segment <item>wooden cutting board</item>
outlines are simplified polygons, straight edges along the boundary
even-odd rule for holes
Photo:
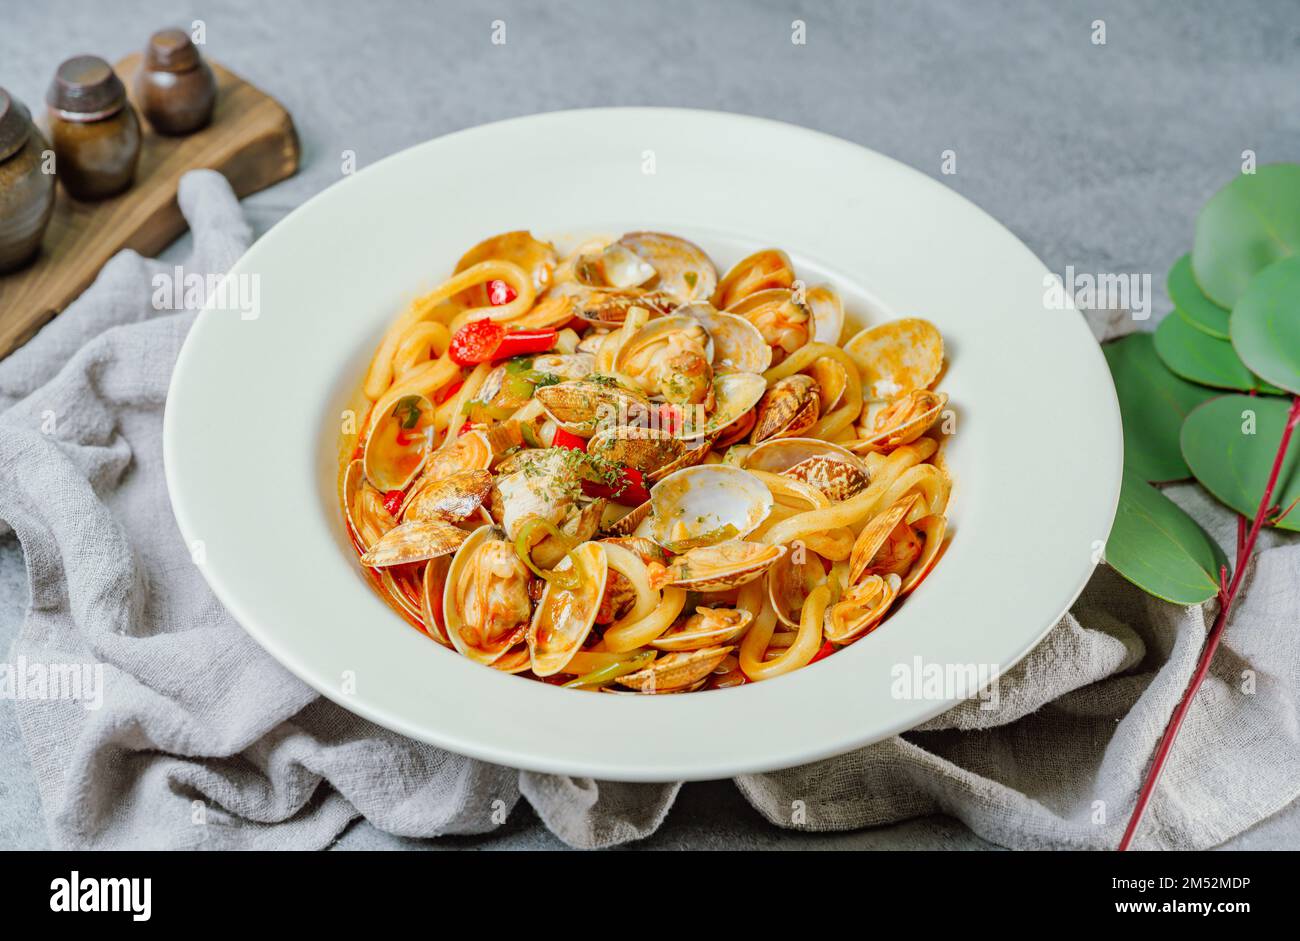
[[[179,178],[190,169],[209,168],[222,172],[241,199],[297,172],[300,150],[291,115],[276,100],[209,59],[219,86],[213,121],[202,131],[180,138],[156,135],[142,117],[142,148],[134,185],[123,194],[102,202],[84,203],[73,199],[59,186],[52,220],[46,231],[41,252],[27,267],[0,277],[0,358],[27,341],[47,321],[61,311],[91,283],[105,262],[123,247],[152,257],[173,241],[187,228],[176,199]],[[142,57],[137,52],[119,61],[114,67],[134,100],[134,78]]]

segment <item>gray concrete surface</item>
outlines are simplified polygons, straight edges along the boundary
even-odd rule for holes
[[[206,22],[208,53],[278,97],[295,115],[305,162],[300,175],[245,202],[259,234],[301,201],[339,179],[342,151],[352,150],[363,165],[430,137],[496,119],[564,108],[625,104],[690,106],[757,114],[815,128],[867,145],[937,177],[1008,225],[1055,271],[1152,273],[1157,317],[1165,312],[1164,272],[1190,244],[1195,212],[1236,171],[1247,148],[1262,162],[1300,159],[1300,5],[1293,0],[1232,4],[1185,0],[1056,2],[691,2],[612,2],[374,3],[243,0],[157,4],[134,0],[35,3],[0,0],[0,84],[35,108],[55,67],[65,56],[92,51],[112,60],[140,46],[156,27]],[[958,821],[937,817],[865,832],[822,836],[786,833],[767,826],[727,781],[687,786],[664,829],[641,846],[665,849],[716,847],[988,848]],[[46,845],[40,807],[8,701],[0,701],[0,849]],[[488,838],[407,842],[356,824],[341,837],[339,848],[531,848],[559,846],[522,804],[506,828]],[[27,594],[21,551],[11,537],[0,539],[0,648],[6,650],[23,614]],[[1300,848],[1300,814],[1294,806],[1228,844],[1234,848]],[[492,21],[506,22],[506,44],[491,45]],[[791,44],[791,23],[806,22],[806,45]],[[940,173],[945,150],[956,152],[956,174]],[[1105,45],[1094,44],[1095,20],[1105,21]]]

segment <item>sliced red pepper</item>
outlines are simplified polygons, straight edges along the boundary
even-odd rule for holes
[[[568,432],[561,428],[557,428],[553,439],[552,446],[570,449],[585,452],[588,444],[587,440],[577,435]]]
[[[677,405],[670,403],[663,403],[658,406],[658,424],[661,431],[669,434],[673,434],[680,429],[682,422],[682,411]]]
[[[501,279],[491,279],[487,285],[487,290],[489,302],[492,306],[502,306],[511,302],[517,297],[517,293],[508,283]]]
[[[604,497],[620,504],[635,507],[649,500],[649,494],[640,471],[630,467],[622,467],[622,479],[614,485],[601,484],[586,480],[582,480],[582,488],[585,494],[593,498]]]
[[[352,454],[351,460],[355,461],[363,458],[364,454],[364,448],[360,445],[356,445]]]
[[[451,340],[448,351],[452,360],[460,365],[470,365],[527,354],[552,350],[557,342],[558,332],[552,328],[532,330],[509,330],[498,322],[486,318],[468,323],[455,332]]]
[[[826,641],[819,650],[809,662],[811,664],[826,658],[835,652],[835,648],[831,641]]]
[[[404,495],[404,491],[395,489],[386,492],[382,501],[385,508],[392,517],[396,518],[400,510]]]

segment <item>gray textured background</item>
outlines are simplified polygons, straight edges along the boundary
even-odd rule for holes
[[[542,111],[601,105],[669,105],[722,109],[785,120],[855,140],[937,177],[1008,225],[1055,271],[1151,273],[1156,290],[1155,319],[1165,312],[1164,272],[1190,244],[1195,212],[1240,167],[1242,150],[1255,150],[1261,163],[1300,158],[1300,1],[1263,2],[930,2],[601,2],[355,3],[349,2],[189,2],[0,0],[0,84],[35,109],[59,60],[90,51],[112,60],[138,48],[157,27],[207,22],[207,53],[279,98],[294,115],[304,149],[300,175],[245,202],[259,234],[306,198],[339,179],[341,152],[354,150],[361,166],[425,139],[488,121]],[[657,848],[724,847],[986,848],[960,822],[939,816],[866,832],[823,836],[787,833],[767,826],[727,782],[687,785],[661,833],[640,845]],[[0,702],[0,849],[46,846],[40,808],[8,700]],[[349,828],[342,847],[558,847],[522,801],[505,829],[487,838],[410,841],[391,838],[362,823]],[[7,649],[27,602],[21,549],[9,536],[0,540],[0,649]],[[1300,847],[1300,812],[1296,805],[1228,844],[1236,848]],[[791,44],[791,21],[806,21],[807,45]],[[955,150],[957,174],[940,175],[941,153]],[[506,45],[490,44],[491,22],[506,21]],[[1092,22],[1106,21],[1106,45],[1092,44]],[[167,253],[183,256],[184,241]]]

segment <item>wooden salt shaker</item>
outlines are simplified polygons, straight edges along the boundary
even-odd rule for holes
[[[179,29],[166,29],[153,34],[145,51],[136,82],[136,97],[147,120],[159,134],[174,136],[189,134],[207,125],[212,118],[217,92],[215,77],[186,32]]]
[[[141,145],[141,129],[134,110],[127,101],[124,86],[109,64],[97,56],[77,56],[61,64],[47,94],[49,125],[55,153],[57,175],[70,195],[80,200],[94,200],[116,195],[129,187],[133,179]]]
[[[43,171],[43,154],[50,145],[31,121],[29,110],[0,87],[0,273],[14,269],[29,261],[38,251],[53,210],[55,198],[55,175]]]

